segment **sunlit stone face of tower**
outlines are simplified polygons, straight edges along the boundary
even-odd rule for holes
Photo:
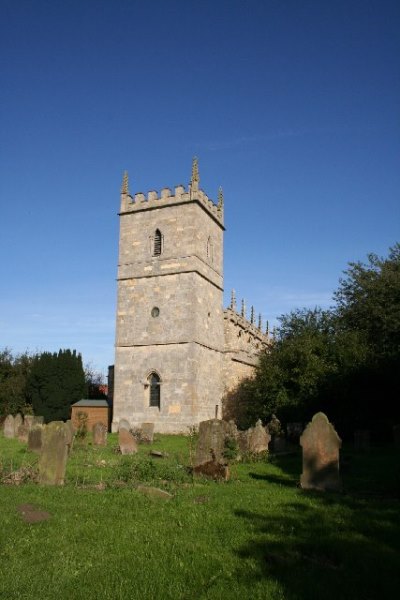
[[[114,399],[113,430],[117,430],[120,419],[126,419],[134,429],[144,422],[154,422],[156,431],[173,433],[188,432],[189,427],[221,414],[221,401],[223,394],[224,346],[223,275],[223,200],[221,191],[216,205],[200,188],[197,159],[193,163],[191,182],[187,189],[178,185],[173,192],[168,188],[162,189],[160,195],[155,192],[131,195],[128,188],[128,176],[124,176],[121,195]]]

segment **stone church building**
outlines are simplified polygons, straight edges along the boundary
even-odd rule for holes
[[[179,185],[174,190],[163,188],[159,196],[157,192],[129,194],[128,175],[124,175],[121,193],[115,368],[112,430],[117,432],[120,419],[126,419],[134,429],[144,422],[154,422],[155,431],[169,433],[187,433],[189,427],[212,418],[222,418],[222,406],[224,395],[236,386],[241,379],[252,374],[260,351],[269,344],[268,328],[265,334],[261,330],[261,317],[256,324],[253,308],[248,321],[244,302],[238,312],[233,292],[230,308],[223,309],[223,262],[224,204],[221,188],[216,204],[199,188],[198,160],[194,158],[189,188]]]

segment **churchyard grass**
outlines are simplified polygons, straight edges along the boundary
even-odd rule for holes
[[[255,599],[366,599],[396,597],[400,581],[400,487],[399,452],[391,448],[373,448],[366,454],[356,454],[350,449],[342,451],[344,494],[303,491],[297,486],[301,471],[301,453],[273,458],[268,461],[231,465],[231,481],[222,483],[193,479],[186,469],[189,459],[189,439],[182,436],[156,436],[153,445],[141,445],[138,456],[122,456],[116,453],[117,437],[109,434],[107,448],[76,443],[68,462],[66,484],[61,487],[40,486],[34,483],[15,485],[0,484],[0,599],[67,598],[80,599]],[[3,476],[11,469],[34,466],[38,456],[27,451],[24,443],[0,436],[1,467]],[[17,508],[25,503],[51,514],[47,521],[25,523]],[[135,488],[139,483],[160,487],[172,493],[173,499],[148,498]],[[168,452],[169,458],[149,459],[150,449]]]

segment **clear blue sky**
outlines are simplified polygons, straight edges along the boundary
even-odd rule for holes
[[[113,362],[118,232],[119,191],[124,168],[129,171],[132,193],[189,182],[192,156],[199,156],[201,186],[214,200],[221,184],[225,195],[225,304],[232,287],[270,321],[298,306],[329,306],[342,271],[350,260],[365,259],[368,252],[383,254],[399,239],[400,73],[400,5],[398,1],[350,0],[177,1],[1,0],[0,159],[1,239],[0,348],[7,346],[16,352],[76,348],[86,361],[102,371]]]

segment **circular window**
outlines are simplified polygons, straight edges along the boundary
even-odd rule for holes
[[[160,311],[158,307],[153,307],[151,311],[151,316],[154,317],[158,317],[160,313]]]

